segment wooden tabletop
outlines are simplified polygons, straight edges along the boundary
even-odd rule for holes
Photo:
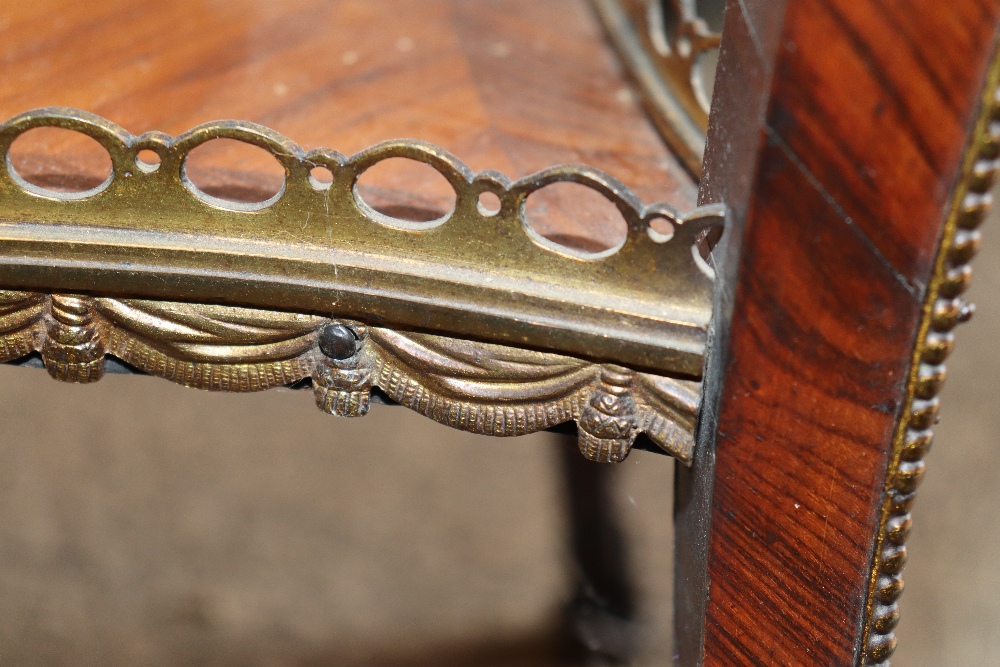
[[[516,179],[557,163],[583,162],[607,171],[633,189],[645,202],[668,201],[684,211],[695,203],[696,185],[666,149],[632,93],[586,0],[284,0],[277,2],[231,0],[155,2],[141,0],[5,2],[0,10],[0,117],[5,118],[33,108],[58,105],[85,109],[110,119],[134,134],[156,129],[175,135],[206,121],[227,118],[257,121],[286,135],[305,148],[328,147],[349,155],[380,141],[400,137],[428,140],[450,150],[474,170],[496,169]],[[272,189],[275,173],[267,155],[257,159],[222,145],[202,158],[203,178],[236,194]],[[38,139],[16,156],[25,170],[85,172],[101,168],[79,144],[53,137]],[[543,205],[535,222],[541,231],[597,239],[608,236],[608,223],[599,214],[562,216]],[[386,175],[382,195],[405,205],[417,181],[406,169]],[[551,201],[573,204],[574,195],[565,193]]]

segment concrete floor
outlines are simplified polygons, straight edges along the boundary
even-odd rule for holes
[[[556,639],[571,580],[556,436],[542,434],[514,440],[496,440],[452,432],[401,409],[377,407],[363,420],[337,420],[316,411],[310,394],[286,390],[246,396],[199,393],[149,378],[117,376],[86,387],[58,385],[42,371],[0,366],[0,665],[314,667],[368,665],[569,665]],[[895,667],[1000,665],[1000,511],[1000,473],[996,447],[1000,424],[995,378],[1000,377],[1000,356],[993,353],[1000,334],[1000,234],[989,228],[972,295],[980,307],[973,324],[961,331],[943,398],[942,420],[915,516]],[[615,499],[630,534],[651,637],[643,664],[662,665],[670,661],[671,461],[639,451],[615,469]]]
[[[0,665],[162,665],[321,666],[330,665],[565,665],[557,640],[562,606],[571,594],[557,436],[545,434],[504,441],[454,432],[400,408],[377,406],[364,420],[337,420],[316,410],[310,392],[282,391],[246,396],[201,393],[149,378],[111,376],[92,386],[60,386],[38,369],[0,367],[0,418],[3,424],[0,489]],[[639,571],[647,591],[650,627],[670,628],[672,460],[639,451],[616,469],[616,501],[628,522]],[[670,636],[665,631],[651,637],[651,654],[668,655]]]

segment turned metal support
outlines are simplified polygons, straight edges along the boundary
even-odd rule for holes
[[[576,641],[586,650],[614,664],[625,664],[638,655],[642,646],[642,632],[637,620],[636,585],[632,575],[631,556],[626,538],[612,499],[612,469],[580,457],[571,436],[559,436],[561,465],[567,493],[570,543],[578,577],[575,595],[568,608],[570,629]]]
[[[87,296],[55,294],[51,298],[51,307],[47,324],[45,341],[40,351],[46,368],[53,378],[64,382],[87,383],[98,381],[104,374],[105,347],[91,311],[91,301]]]
[[[365,415],[369,411],[372,385],[370,361],[363,351],[364,328],[352,328],[342,324],[327,324],[320,331],[318,341],[319,348],[324,357],[316,366],[312,376],[314,393],[318,407],[325,412],[340,417],[356,417]]]

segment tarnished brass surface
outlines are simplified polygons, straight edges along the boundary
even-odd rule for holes
[[[939,400],[938,395],[946,375],[945,362],[954,345],[954,328],[972,317],[974,307],[961,297],[970,285],[972,273],[970,262],[980,246],[980,226],[992,204],[992,190],[1000,173],[1000,52],[993,59],[979,114],[965,158],[962,175],[955,188],[951,206],[924,303],[921,323],[911,363],[903,409],[893,441],[893,450],[886,476],[885,489],[866,605],[867,617],[859,664],[886,667],[897,645],[894,630],[899,620],[898,602],[903,590],[902,571],[907,558],[906,544],[912,524],[911,512],[917,489],[925,473],[925,459],[933,440],[932,427],[938,420]]]
[[[663,137],[693,175],[698,176],[701,171],[714,76],[715,61],[700,63],[700,59],[716,58],[721,36],[719,32],[712,30],[698,11],[700,5],[694,0],[593,0],[597,12],[625,65],[636,82],[652,118]],[[712,0],[709,4],[721,5],[720,0]]]
[[[237,392],[258,391],[311,378],[317,406],[335,416],[361,416],[367,413],[371,389],[378,387],[398,403],[448,426],[486,435],[513,436],[541,430],[572,420],[578,423],[581,452],[594,461],[620,461],[627,455],[636,437],[643,431],[664,450],[689,464],[701,383],[633,372],[619,366],[595,364],[559,355],[417,333],[407,333],[315,316],[229,306],[0,291],[0,362],[12,361],[38,350],[52,377],[65,381],[88,382],[101,379],[104,354],[113,355],[137,369],[190,387]]]
[[[28,112],[0,126],[0,286],[29,291],[226,304],[350,318],[372,325],[433,331],[452,336],[552,351],[652,372],[699,378],[711,308],[712,273],[697,249],[721,223],[721,210],[710,206],[683,216],[664,203],[644,207],[626,187],[608,175],[586,166],[557,166],[513,183],[497,172],[474,173],[443,149],[411,139],[384,143],[348,159],[326,148],[306,153],[287,138],[258,125],[234,121],[210,122],[176,138],[153,132],[137,137],[108,121],[80,110],[53,108]],[[564,180],[596,189],[617,207],[629,228],[619,247],[588,255],[543,238],[525,222],[524,203],[535,190]],[[109,152],[113,167],[110,179],[91,191],[69,195],[43,189],[18,176],[8,156],[12,141],[30,129],[45,126],[72,129],[94,138]],[[185,177],[184,161],[192,149],[214,138],[235,139],[267,149],[285,169],[285,186],[273,199],[254,205],[219,200],[202,193]],[[454,210],[429,223],[409,223],[372,210],[356,195],[356,180],[365,170],[390,157],[406,157],[432,166],[451,184],[457,196]],[[52,342],[86,335],[87,323],[69,316],[52,325]],[[501,209],[492,215],[478,206],[478,196],[486,191],[499,196]],[[155,169],[136,161],[139,150],[155,150],[161,160]],[[310,179],[311,168],[327,167],[334,176],[329,186]],[[661,217],[673,226],[672,236],[654,232],[649,223]]]
[[[722,211],[712,206],[683,216],[664,204],[645,207],[622,185],[601,172],[582,166],[559,166],[514,183],[494,171],[475,175],[443,150],[414,140],[384,143],[349,159],[329,150],[304,151],[287,139],[261,126],[231,121],[209,123],[175,139],[154,132],[136,138],[109,122],[80,110],[56,108],[29,112],[0,125],[0,274],[0,302],[0,363],[38,352],[53,378],[77,383],[101,380],[107,354],[141,371],[195,388],[247,392],[310,380],[318,407],[336,416],[364,416],[376,387],[399,403],[447,425],[482,434],[515,436],[575,420],[583,453],[592,460],[621,461],[641,432],[685,463],[691,461],[703,350],[710,313],[712,272],[701,257],[719,230]],[[538,189],[558,181],[573,181],[597,190],[615,204],[628,225],[628,235],[617,248],[589,255],[542,238],[525,220],[525,200]],[[43,189],[18,174],[9,156],[10,145],[24,132],[44,125],[74,130],[95,138],[111,155],[111,177],[93,190],[69,194]],[[285,169],[285,186],[271,199],[256,205],[226,201],[204,194],[185,176],[185,158],[193,148],[215,138],[234,138],[267,149]],[[441,219],[422,224],[396,219],[371,209],[355,192],[363,171],[390,157],[407,157],[434,167],[456,190],[456,207]],[[499,197],[500,211],[482,210],[477,200],[484,191]],[[333,183],[323,185],[309,175],[317,165],[330,169]],[[160,159],[156,166],[138,160],[139,150],[154,150]],[[673,228],[652,226],[661,217]]]

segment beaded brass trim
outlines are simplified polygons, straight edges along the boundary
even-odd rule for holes
[[[938,412],[938,393],[945,377],[945,361],[953,346],[953,329],[971,316],[974,308],[960,297],[970,284],[971,268],[969,264],[980,244],[979,227],[991,204],[990,191],[1000,171],[1000,58],[995,58],[988,78],[980,113],[947,221],[926,298],[907,385],[907,398],[893,443],[867,601],[867,623],[862,645],[861,664],[885,667],[896,646],[894,631],[899,619],[898,601],[903,589],[902,570],[906,560],[906,542],[912,522],[911,512],[917,488],[925,472],[924,457],[930,448],[933,435],[931,430]]]

